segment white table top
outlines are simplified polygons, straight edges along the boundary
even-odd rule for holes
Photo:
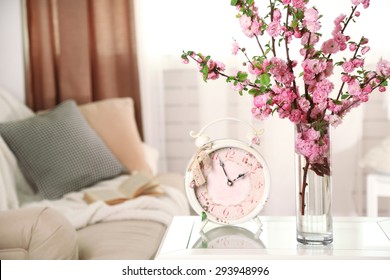
[[[204,229],[200,231],[201,221],[199,216],[176,216],[172,221],[160,246],[156,259],[386,259],[390,259],[390,217],[375,218],[359,217],[333,217],[334,239],[333,243],[327,246],[310,246],[299,244],[296,239],[295,217],[283,217],[259,216],[262,223],[261,229],[253,220],[237,226],[222,226],[209,222]]]

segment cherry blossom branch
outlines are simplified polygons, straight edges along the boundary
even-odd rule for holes
[[[263,48],[259,39],[257,35],[255,34],[254,36],[256,39],[262,53],[265,58],[266,58],[266,54]]]
[[[275,2],[272,2],[272,0],[269,0],[270,4],[271,12],[270,10],[271,22],[273,22],[274,18]],[[275,43],[275,39],[272,35],[271,37],[272,51],[274,57],[276,57],[277,56],[276,51]]]
[[[357,10],[357,6],[354,6],[352,9],[351,13],[346,22],[342,30],[341,31],[342,34],[344,34],[344,32],[347,26],[352,19],[354,14],[355,14],[356,8]]]

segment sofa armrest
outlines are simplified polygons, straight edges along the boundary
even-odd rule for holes
[[[0,259],[42,259],[46,260],[53,259],[78,259],[78,254],[77,233],[67,219],[62,215],[53,209],[46,207],[35,207],[33,208],[24,208],[13,210],[0,212]]]

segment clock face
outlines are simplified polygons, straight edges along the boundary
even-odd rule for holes
[[[207,182],[200,186],[194,186],[193,180],[190,183],[190,190],[187,188],[194,210],[200,214],[205,211],[207,218],[216,222],[224,224],[229,224],[236,223],[247,220],[254,217],[260,212],[268,197],[269,185],[268,170],[263,159],[257,151],[252,148],[239,145],[217,145],[208,153],[211,160],[211,166],[202,172]],[[191,179],[191,174],[188,178]]]

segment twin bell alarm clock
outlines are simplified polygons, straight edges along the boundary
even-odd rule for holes
[[[187,167],[185,177],[185,187],[187,196],[190,204],[196,213],[202,216],[203,220],[211,221],[220,224],[228,225],[241,223],[257,217],[263,208],[269,196],[270,184],[270,174],[266,163],[259,151],[254,148],[254,145],[258,145],[260,132],[248,123],[238,119],[231,118],[217,119],[203,127],[197,135],[193,131],[189,134],[195,139],[195,144],[197,148]],[[212,140],[203,132],[210,126],[221,121],[236,121],[247,125],[250,129],[248,142],[233,139],[218,139]]]

